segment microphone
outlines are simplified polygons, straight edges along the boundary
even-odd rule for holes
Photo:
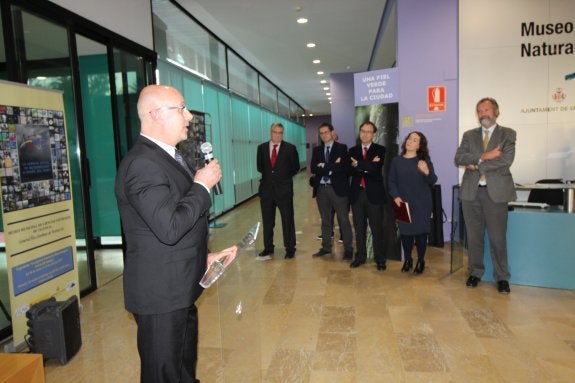
[[[210,163],[213,159],[214,158],[211,143],[207,142],[205,142],[201,144],[200,149],[201,151],[204,155],[204,157],[206,164]],[[219,181],[214,185],[214,192],[217,196],[218,195],[222,194],[222,188]]]

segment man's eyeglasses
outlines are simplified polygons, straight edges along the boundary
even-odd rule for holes
[[[180,111],[180,113],[182,113],[186,110],[188,110],[186,106],[170,106],[172,107],[167,106],[163,106],[151,110],[150,113],[155,110],[164,109],[168,110],[172,110],[176,109]]]

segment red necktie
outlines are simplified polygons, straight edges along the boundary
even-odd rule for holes
[[[367,158],[368,148],[364,146],[363,149],[363,155],[364,161]],[[365,188],[366,187],[365,180],[362,176],[360,183],[361,187]]]
[[[271,156],[271,167],[274,168],[275,168],[275,166],[277,158],[277,144],[274,144]]]

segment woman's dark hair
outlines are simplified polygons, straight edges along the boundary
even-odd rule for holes
[[[422,160],[428,160],[430,159],[428,147],[428,143],[427,139],[424,134],[418,131],[413,131],[407,135],[403,142],[401,146],[401,155],[403,156],[406,152],[406,143],[409,138],[412,134],[417,134],[420,139],[419,149],[417,151],[417,157]]]

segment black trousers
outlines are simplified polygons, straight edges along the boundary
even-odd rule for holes
[[[280,212],[282,225],[283,241],[286,252],[295,252],[296,247],[295,223],[294,218],[293,197],[285,198],[277,198],[272,195],[264,194],[260,193],[260,203],[263,225],[263,239],[265,251],[274,252],[274,232],[276,212],[276,207]]]
[[[137,325],[137,345],[141,363],[141,383],[199,383],[196,377],[198,331],[198,318],[196,305],[192,305],[191,307],[163,314],[144,315],[134,314]]]
[[[383,220],[384,216],[383,205],[372,204],[368,199],[365,190],[361,190],[357,199],[352,205],[353,221],[354,225],[357,251],[356,256],[356,260],[361,261],[366,261],[367,257],[367,249],[366,245],[367,237],[367,226],[369,225],[372,235],[372,243],[374,259],[377,263],[386,263],[384,252],[383,229]]]

